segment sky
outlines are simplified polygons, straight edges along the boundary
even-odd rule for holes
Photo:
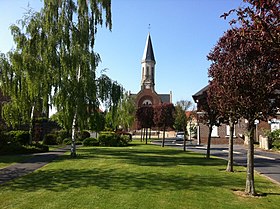
[[[106,73],[111,79],[116,81],[124,87],[126,91],[131,91],[131,93],[138,93],[140,89],[141,73],[141,60],[144,50],[147,36],[150,31],[156,63],[155,70],[155,89],[157,93],[162,94],[168,93],[172,90],[172,102],[175,103],[180,100],[188,100],[194,102],[191,96],[208,84],[208,69],[211,63],[207,60],[207,56],[218,40],[226,30],[230,28],[229,21],[219,17],[225,12],[243,5],[243,0],[112,0],[112,19],[113,27],[111,32],[105,26],[99,27],[96,39],[95,51],[100,54],[102,60],[97,69],[98,75],[103,69],[107,69]],[[1,10],[0,17],[1,22],[0,27],[0,52],[5,53],[9,51],[13,46],[13,42],[9,27],[23,17],[28,4],[36,11],[39,11],[43,5],[42,0],[0,0],[0,6]]]

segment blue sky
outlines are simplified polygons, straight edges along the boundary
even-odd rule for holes
[[[208,84],[208,77],[207,72],[210,64],[207,60],[206,56],[226,30],[230,28],[228,21],[220,18],[223,13],[242,5],[242,0],[112,0],[112,14],[113,28],[111,32],[103,26],[98,31],[95,49],[100,55],[102,60],[97,70],[99,72],[103,69],[108,68],[107,73],[112,79],[118,81],[128,91],[129,89],[132,93],[136,93],[140,90],[141,72],[141,61],[146,41],[147,34],[150,31],[156,61],[155,88],[158,93],[168,93],[172,90],[173,98],[173,104],[182,99],[193,101],[191,96]],[[0,28],[0,51],[5,53],[12,48],[13,43],[9,28],[11,24],[16,23],[16,20],[21,19],[29,2],[30,6],[38,12],[43,4],[41,0],[0,0],[0,6],[1,10],[0,17],[1,21]],[[148,29],[149,23],[152,28]]]

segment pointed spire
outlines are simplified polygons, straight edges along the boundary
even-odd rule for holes
[[[154,56],[152,44],[151,40],[150,33],[148,33],[147,40],[146,39],[146,44],[143,55],[142,60],[142,62],[149,61],[154,61],[155,63],[155,58]]]

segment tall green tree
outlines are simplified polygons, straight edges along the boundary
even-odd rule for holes
[[[95,36],[97,32],[98,26],[103,24],[103,15],[105,11],[105,24],[111,30],[112,25],[111,18],[111,0],[80,0],[76,1],[70,0],[59,1],[45,0],[43,12],[45,20],[44,28],[50,40],[48,49],[56,55],[54,60],[56,68],[54,73],[55,77],[55,85],[54,103],[58,111],[62,111],[68,126],[71,124],[72,135],[71,156],[76,156],[76,149],[75,140],[77,128],[82,129],[86,126],[89,114],[99,108],[98,89],[96,75],[95,71],[97,66],[100,61],[100,56],[94,50]]]
[[[29,9],[22,20],[20,20],[18,25],[11,25],[11,31],[15,44],[15,49],[9,52],[6,56],[2,54],[1,59],[1,88],[5,95],[10,96],[10,102],[3,106],[3,116],[7,123],[15,127],[17,127],[23,124],[29,124],[30,138],[30,144],[32,140],[32,133],[34,113],[36,112],[40,114],[44,113],[45,116],[48,116],[49,108],[49,101],[51,97],[51,86],[49,77],[46,72],[48,70],[44,64],[46,36],[42,28],[43,23],[42,20],[42,14]],[[45,79],[41,79],[43,75]]]

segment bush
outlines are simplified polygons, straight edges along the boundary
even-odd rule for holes
[[[64,130],[58,130],[60,131],[56,131],[55,133],[57,140],[57,141],[59,144],[63,143],[63,141],[64,139],[69,137],[69,135],[68,131]]]
[[[67,145],[71,145],[72,141],[72,139],[70,138],[66,138],[63,140],[63,144]]]
[[[126,146],[131,140],[129,136],[125,135],[120,135],[116,133],[112,132],[101,132],[98,139],[100,145],[103,146]]]
[[[269,141],[271,142],[272,146],[273,147],[277,149],[280,149],[280,129],[273,131],[268,134]]]
[[[60,144],[58,143],[56,134],[48,134],[44,136],[43,143],[45,145],[56,145]]]
[[[70,138],[65,138],[62,143],[66,145],[71,145],[72,143],[72,139]],[[84,143],[82,142],[84,141],[76,140],[75,144],[77,145],[81,145]]]
[[[38,143],[29,145],[22,145],[19,143],[10,143],[5,145],[0,148],[0,154],[27,154],[32,153],[47,152],[49,151],[49,147],[45,145],[39,144]]]
[[[82,130],[84,131],[78,132],[77,137],[78,139],[82,141],[87,138],[90,138],[90,133],[88,131]]]
[[[84,138],[83,145],[84,146],[99,146],[99,141],[97,139],[93,138],[86,138],[85,140]]]
[[[82,145],[83,143],[83,141],[77,140],[76,140],[75,144],[78,145]]]
[[[18,130],[14,131],[7,132],[5,135],[6,135],[5,139],[6,138],[7,143],[19,143],[21,145],[25,145],[29,144],[30,136],[28,131]]]

